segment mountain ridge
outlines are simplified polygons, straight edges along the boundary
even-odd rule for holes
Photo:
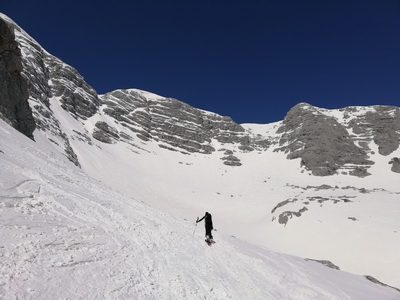
[[[148,100],[136,90],[117,90],[98,96],[95,90],[87,84],[77,70],[67,65],[41,48],[39,44],[21,30],[16,24],[12,23],[19,43],[22,47],[22,62],[24,66],[22,73],[29,84],[30,101],[37,129],[52,131],[56,142],[61,139],[60,145],[69,159],[79,166],[79,161],[70,145],[70,139],[63,134],[51,112],[50,105],[51,98],[60,100],[62,108],[78,119],[86,120],[99,113],[110,117],[112,122],[99,121],[90,135],[107,143],[120,139],[130,140],[135,137],[145,141],[155,139],[163,147],[189,153],[197,152],[210,154],[220,149],[213,148],[211,141],[214,139],[222,143],[239,145],[237,151],[248,152],[256,150],[265,150],[271,146],[271,137],[255,137],[245,131],[241,125],[236,123],[230,118],[197,109],[181,101],[172,98],[154,97]],[[379,145],[379,154],[386,156],[398,149],[400,137],[400,108],[391,106],[349,107],[331,111],[341,112],[343,125],[325,109],[318,108],[306,103],[300,103],[289,111],[277,133],[281,134],[278,151],[284,151],[289,159],[301,158],[301,165],[315,176],[327,176],[336,174],[345,168],[348,175],[364,177],[369,175],[368,170],[373,163],[368,158],[368,146],[366,142],[372,140]],[[224,157],[223,163],[232,166],[239,166],[243,163],[229,149]],[[120,138],[112,121],[122,124],[127,129]],[[398,157],[392,157],[392,170],[399,170]],[[356,117],[350,117],[360,112],[365,110],[365,114],[361,114]]]

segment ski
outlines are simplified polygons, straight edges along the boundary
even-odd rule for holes
[[[210,240],[206,239],[205,242],[209,245],[207,246],[212,246],[210,245],[215,244],[215,241],[214,240]]]

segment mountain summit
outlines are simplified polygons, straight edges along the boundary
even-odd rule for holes
[[[284,120],[270,124],[238,124],[231,118],[195,108],[184,102],[137,89],[115,90],[100,96],[75,69],[49,53],[7,16],[0,14],[0,105],[1,133],[0,156],[2,163],[0,193],[0,210],[8,217],[0,221],[0,232],[5,244],[0,246],[0,297],[35,297],[34,284],[67,282],[75,290],[86,284],[90,291],[78,293],[82,297],[93,295],[124,298],[137,297],[161,298],[169,291],[167,298],[263,298],[267,299],[286,298],[306,299],[376,298],[389,299],[399,295],[394,289],[374,284],[362,277],[341,272],[335,269],[366,276],[373,281],[400,287],[397,267],[400,263],[399,183],[400,163],[400,107],[390,106],[349,107],[333,110],[316,107],[306,103],[299,103],[288,112]],[[206,211],[211,212],[217,231],[213,248],[205,248],[202,229],[193,232],[195,219]],[[57,296],[40,288],[39,298]],[[42,266],[46,271],[42,280],[37,275]],[[315,267],[316,261],[335,268]],[[70,289],[62,289],[64,295],[74,297]],[[355,284],[353,288],[346,287],[347,280]],[[296,286],[287,294],[288,286]],[[104,285],[103,293],[96,291]],[[308,259],[293,258],[290,254]]]

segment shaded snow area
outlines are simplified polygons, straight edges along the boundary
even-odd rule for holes
[[[252,245],[228,235],[215,232],[216,244],[210,247],[204,242],[204,229],[202,223],[195,227],[192,221],[177,218],[148,206],[139,199],[133,199],[123,195],[90,177],[37,137],[37,141],[33,142],[0,120],[0,298],[5,299],[334,299],[400,299],[400,293],[394,289],[373,283],[363,277],[328,268],[319,263],[288,255],[280,254],[261,247]]]

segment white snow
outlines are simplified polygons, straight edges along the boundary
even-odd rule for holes
[[[210,247],[204,243],[202,223],[195,227],[191,215],[187,220],[178,218],[142,203],[140,198],[133,199],[109,188],[74,166],[38,137],[35,143],[0,121],[0,299],[7,299],[337,299],[398,299],[400,293],[393,289],[372,283],[363,277],[327,268],[317,262],[308,262],[300,258],[271,251],[263,247],[253,245],[219,231],[215,232],[216,244]],[[218,226],[217,213],[214,223]]]
[[[233,235],[243,240],[281,252],[309,258],[331,261],[343,270],[361,275],[371,275],[384,283],[399,287],[400,283],[397,267],[400,263],[400,221],[398,217],[400,209],[398,179],[395,173],[391,172],[388,163],[389,157],[384,157],[375,152],[375,164],[371,169],[374,175],[363,178],[339,175],[327,177],[316,177],[301,168],[299,160],[287,160],[284,152],[275,152],[273,147],[263,152],[240,153],[233,145],[233,150],[243,163],[241,167],[224,166],[220,158],[224,155],[220,152],[210,155],[196,154],[186,155],[160,148],[156,142],[144,142],[135,140],[136,146],[123,143],[105,144],[92,139],[92,147],[78,139],[71,139],[71,145],[78,157],[84,171],[91,176],[127,195],[178,218],[194,219],[208,210],[214,215],[218,230],[227,235]],[[71,135],[83,125],[55,104],[53,109],[65,132]],[[266,125],[244,124],[245,129],[263,137],[274,137],[280,122]],[[84,122],[85,131],[92,132],[95,123],[101,119],[122,132],[128,130],[104,115],[96,115]],[[292,217],[286,225],[279,224],[279,214],[285,211],[300,211],[305,206],[308,210],[300,217]],[[325,190],[305,189],[309,186],[319,186],[324,184],[333,187],[337,186],[336,190]],[[278,203],[289,199],[298,199],[270,213]],[[214,141],[213,146],[217,149],[230,146]],[[320,203],[315,197],[326,197],[328,201]],[[392,155],[400,157],[400,148]]]

